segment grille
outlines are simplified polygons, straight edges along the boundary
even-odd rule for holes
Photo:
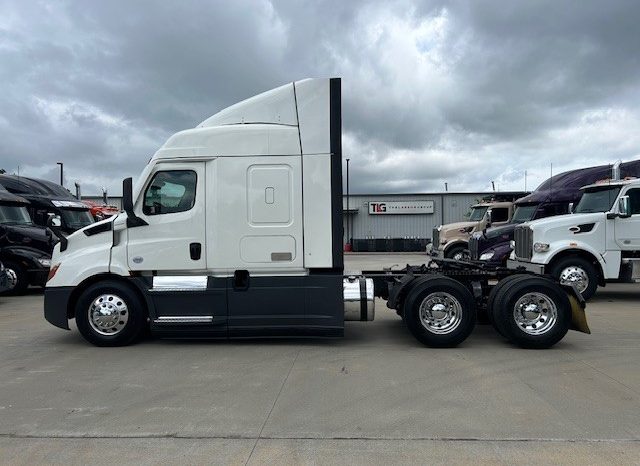
[[[434,228],[432,234],[432,247],[434,251],[439,248],[440,245],[439,234],[438,228]]]
[[[515,228],[514,240],[515,238],[515,254],[517,258],[529,260],[532,256],[533,237],[533,233],[531,229],[527,226],[519,226]]]
[[[478,252],[479,247],[478,245],[479,241],[478,239],[472,236],[469,240],[468,247],[470,255],[471,260],[479,260],[479,250]]]

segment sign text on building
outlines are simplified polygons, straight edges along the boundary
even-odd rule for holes
[[[379,202],[369,202],[369,214],[374,215],[397,214],[434,214],[434,201],[381,201]]]

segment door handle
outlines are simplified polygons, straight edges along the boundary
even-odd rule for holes
[[[201,257],[201,243],[190,243],[189,248],[190,252],[190,256],[192,260],[199,260]]]
[[[239,291],[243,291],[249,289],[249,272],[246,270],[236,270],[234,273],[233,282],[233,286],[234,290]]]

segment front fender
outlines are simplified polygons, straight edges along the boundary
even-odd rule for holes
[[[539,264],[548,265],[561,255],[570,252],[586,252],[596,259],[602,270],[606,270],[606,263],[603,258],[601,253],[586,243],[579,241],[571,241],[570,243],[566,240],[561,240],[550,244],[549,251],[544,253],[534,253],[530,261],[531,262]]]

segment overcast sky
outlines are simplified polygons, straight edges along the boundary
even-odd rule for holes
[[[173,132],[192,127],[228,105],[287,82],[307,77],[343,77],[343,154],[351,159],[351,191],[363,193],[443,191],[446,180],[450,191],[489,190],[493,179],[499,189],[523,189],[526,169],[530,190],[548,177],[551,162],[555,173],[572,168],[640,158],[640,2],[636,1],[385,1],[283,1],[251,0],[215,1],[0,1],[0,168],[30,176],[58,180],[58,160],[65,163],[65,182],[68,187],[79,181],[85,194],[98,194],[103,185],[113,194],[121,193],[121,178],[138,175],[150,157]]]

